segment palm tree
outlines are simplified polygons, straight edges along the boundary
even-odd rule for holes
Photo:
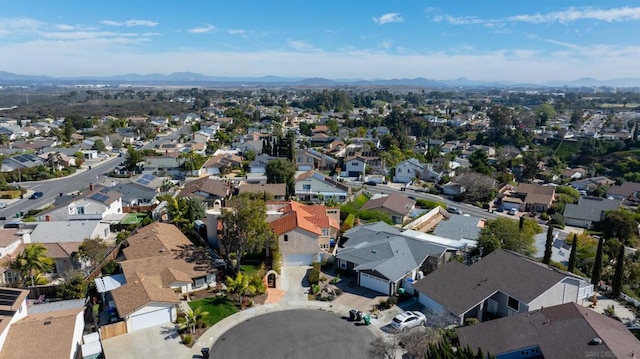
[[[52,258],[47,255],[47,248],[40,244],[26,244],[24,251],[19,254],[14,261],[10,264],[10,268],[15,271],[20,275],[22,284],[26,285],[27,276],[30,280],[30,285],[34,287],[37,283],[36,280],[40,275],[49,271],[52,269],[54,262]]]
[[[208,316],[210,312],[203,311],[201,307],[197,307],[186,312],[184,317],[177,318],[178,323],[184,328],[189,328],[191,334],[195,332],[195,328],[198,322]]]

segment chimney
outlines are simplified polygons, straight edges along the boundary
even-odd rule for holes
[[[90,183],[89,186],[89,190],[92,191],[94,190],[94,186],[93,183]]]

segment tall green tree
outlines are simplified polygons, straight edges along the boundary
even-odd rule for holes
[[[638,223],[636,220],[633,212],[622,209],[615,211],[607,212],[605,216],[605,221],[602,222],[602,228],[604,232],[605,238],[618,238],[623,244],[628,245],[631,239],[637,236]]]
[[[84,275],[81,273],[76,273],[58,287],[56,294],[59,298],[66,299],[83,299],[87,297],[88,289],[88,282],[84,279]]]
[[[136,150],[133,146],[129,145],[127,148],[127,152],[125,162],[125,166],[127,170],[132,172],[137,170],[137,164],[143,161],[143,155],[141,152]]]
[[[469,159],[470,168],[475,172],[485,175],[489,175],[493,172],[493,168],[490,166],[488,157],[487,152],[481,149],[478,149],[472,153]]]
[[[530,256],[535,254],[534,236],[543,231],[536,221],[530,219],[526,219],[521,231],[519,228],[519,222],[505,217],[499,217],[488,221],[482,229],[478,241],[478,246],[484,256],[497,249],[506,249]]]
[[[102,153],[106,152],[106,147],[103,140],[99,139],[97,139],[94,143],[92,147],[93,150],[97,150],[98,152]]]
[[[78,253],[81,259],[86,260],[90,262],[92,267],[97,266],[105,257],[109,248],[107,244],[102,238],[97,237],[95,238],[86,238],[80,246]]]
[[[49,271],[53,268],[54,260],[47,255],[47,248],[40,244],[27,244],[24,249],[10,264],[10,268],[18,275],[20,283],[18,284],[25,286],[35,286],[40,275],[41,275]]]
[[[545,244],[545,248],[544,255],[542,261],[543,264],[545,264],[549,265],[551,261],[553,242],[553,226],[549,225],[548,227]]]
[[[167,201],[167,211],[169,216],[170,222],[177,226],[184,233],[190,233],[193,229],[194,221],[205,218],[206,214],[206,208],[203,202],[199,199],[190,197],[174,198],[170,196],[166,196],[162,198]]]
[[[604,238],[599,238],[598,243],[595,259],[594,266],[592,270],[591,282],[595,287],[599,284],[601,276],[603,256]]]
[[[228,262],[231,263],[231,255],[234,253],[237,261],[235,270],[239,273],[242,258],[244,254],[261,250],[272,247],[276,240],[275,235],[271,227],[267,221],[266,208],[265,202],[260,200],[253,200],[246,196],[241,195],[233,198],[229,201],[228,208],[223,209],[220,218],[222,225],[222,234],[220,238],[220,242],[223,248]]]
[[[287,159],[280,158],[268,162],[265,169],[265,173],[267,178],[267,183],[285,183],[287,188],[287,199],[295,192],[295,173],[296,169],[294,164]]]
[[[612,279],[612,294],[614,298],[618,298],[622,292],[623,276],[624,272],[625,252],[625,246],[621,245],[618,252],[615,269],[614,275]]]
[[[568,268],[567,270],[572,273],[574,272],[576,264],[577,258],[577,249],[578,239],[577,234],[574,233],[573,238],[573,242],[572,240],[570,254],[568,262]]]

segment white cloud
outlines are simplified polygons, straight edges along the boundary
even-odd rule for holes
[[[195,34],[204,33],[208,33],[216,31],[217,29],[216,27],[210,24],[207,24],[201,27],[192,28],[188,30],[187,31],[187,32],[192,33],[197,33]]]
[[[372,18],[373,21],[379,25],[383,25],[389,23],[399,23],[404,21],[403,17],[398,13],[388,13],[376,18],[377,17]]]
[[[388,40],[387,41],[383,41],[378,43],[378,46],[384,49],[388,49],[392,47],[393,43],[392,41]]]
[[[226,32],[231,35],[243,35],[247,32],[245,30],[241,29],[230,29],[226,30]]]
[[[44,23],[38,20],[33,19],[29,18],[20,17],[16,18],[0,18],[0,37],[5,36],[12,34],[18,33],[33,32],[45,25]]]
[[[122,21],[104,20],[100,22],[101,24],[109,26],[123,26],[130,27],[139,26],[154,27],[159,24],[158,23],[153,21],[147,20],[131,19],[133,20]]]
[[[562,46],[575,49],[578,49],[579,47],[578,45],[566,42],[556,40],[552,39],[545,39],[546,42]]]
[[[508,20],[512,21],[525,22],[537,24],[544,23],[567,23],[582,20],[594,20],[610,22],[635,21],[640,19],[640,7],[622,7],[620,8],[605,9],[591,8],[571,8],[560,11],[545,13],[547,14],[520,15],[509,17]]]
[[[292,48],[299,51],[307,51],[305,52],[312,51],[317,51],[318,49],[314,46],[305,41],[301,40],[287,40],[287,45]]]
[[[432,18],[431,21],[437,23],[444,22],[448,23],[452,25],[468,25],[483,24],[487,23],[487,21],[474,16],[459,17],[455,17],[450,15],[439,15]]]
[[[57,30],[64,31],[68,31],[76,29],[76,27],[72,25],[64,24],[58,24],[54,26]]]

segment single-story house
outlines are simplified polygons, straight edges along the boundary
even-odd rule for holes
[[[633,358],[640,350],[640,341],[622,323],[583,306],[572,302],[564,304],[541,308],[537,310],[519,314],[457,329],[458,339],[462,347],[468,346],[474,350],[482,349],[483,353],[493,355],[498,359],[560,358],[567,359],[582,359],[586,357]]]
[[[451,320],[452,324],[462,325],[467,318],[476,318],[482,321],[526,312],[549,306],[578,301],[589,297],[593,292],[593,285],[580,277],[540,263],[516,253],[504,250],[496,250],[472,265],[468,266],[456,261],[451,261],[415,283],[414,287],[419,294],[419,302],[432,312]]]
[[[620,185],[616,185],[609,188],[606,195],[615,199],[640,198],[640,183],[632,182],[625,182]]]
[[[379,196],[375,195],[364,204],[361,208],[363,210],[370,210],[385,213],[389,215],[394,224],[403,224],[410,216],[415,207],[416,201],[400,194],[396,193],[391,193],[393,194]]]
[[[336,254],[337,264],[340,269],[355,273],[358,285],[388,295],[392,295],[402,288],[413,292],[413,282],[444,262],[447,251],[446,247],[403,235],[395,228],[390,226],[383,222],[355,227],[344,233],[342,238],[347,240]]]
[[[276,201],[284,201],[286,197],[286,184],[282,183],[278,183],[266,184],[263,183],[255,184],[245,182],[241,182],[238,187],[238,194],[247,193],[255,193],[259,194],[261,193],[272,196],[270,198]]]
[[[210,260],[199,261],[194,258],[207,257],[209,252],[198,250],[185,235],[175,226],[168,224],[155,222],[139,230],[126,240],[126,246],[122,249],[125,260],[119,262],[127,282],[110,292],[118,314],[127,324],[127,333],[153,326],[174,321],[176,317],[176,306],[180,301],[180,297],[215,284],[215,271]]]
[[[566,225],[590,229],[594,223],[604,221],[606,212],[619,209],[622,201],[618,199],[613,199],[593,197],[581,197],[578,202],[578,204],[566,204],[563,214]]]

